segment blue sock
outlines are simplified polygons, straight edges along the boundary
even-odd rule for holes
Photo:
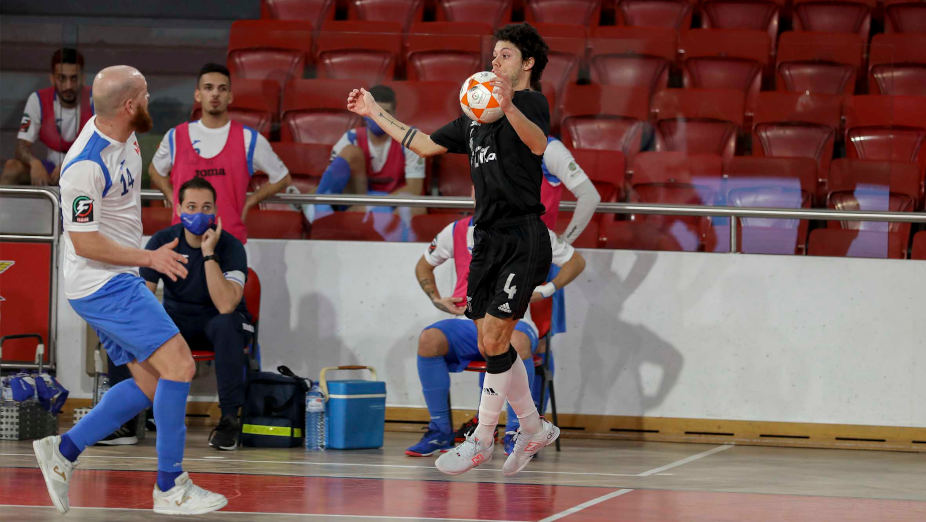
[[[444,357],[423,357],[419,355],[417,359],[418,372],[425,400],[430,416],[430,423],[429,428],[444,433],[450,433],[452,429],[449,403],[450,379],[448,366]]]
[[[343,157],[336,157],[329,165],[323,174],[316,191],[317,194],[339,194],[343,192],[351,176],[351,171],[348,163]],[[334,212],[331,205],[315,205],[315,219]]]
[[[174,381],[161,378],[158,382],[154,399],[154,414],[157,426],[156,445],[158,460],[158,474],[157,485],[161,491],[166,491],[174,486],[174,479],[182,473],[182,462],[184,450],[186,430],[185,421],[186,403],[190,388],[190,383]]]
[[[511,431],[517,431],[520,425],[519,419],[509,403],[507,406],[507,417],[505,429],[506,432]],[[532,358],[521,361],[524,365],[527,376],[528,383],[533,383],[535,379],[535,369]]]
[[[111,388],[102,398],[99,404],[95,407],[63,436],[59,449],[64,456],[73,462],[86,447],[92,445],[112,433],[140,412],[150,406],[151,402],[138,387],[133,379],[128,379],[120,382]]]

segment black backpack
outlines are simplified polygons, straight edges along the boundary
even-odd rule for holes
[[[243,412],[241,440],[242,445],[256,447],[294,447],[302,445],[304,440],[305,410],[305,396],[310,386],[307,379],[297,376],[286,366],[278,366],[278,373],[268,372],[254,372],[249,375]]]

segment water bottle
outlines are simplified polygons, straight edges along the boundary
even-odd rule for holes
[[[326,440],[325,423],[325,406],[324,397],[317,382],[313,383],[306,395],[305,434],[305,446],[306,450],[320,451],[325,449]]]
[[[103,396],[110,388],[109,379],[106,375],[100,376],[96,392],[96,399],[95,404],[97,404],[101,401]]]

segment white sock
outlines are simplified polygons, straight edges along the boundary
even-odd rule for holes
[[[513,364],[511,371],[512,375],[509,383],[507,399],[519,419],[522,432],[531,434],[538,433],[542,427],[539,414],[534,403],[524,363],[519,357]]]
[[[498,422],[500,414],[505,405],[508,390],[513,372],[511,368],[502,373],[486,373],[482,390],[478,417],[479,423],[473,435],[480,441],[494,441],[494,430]],[[483,446],[489,445],[484,443]]]

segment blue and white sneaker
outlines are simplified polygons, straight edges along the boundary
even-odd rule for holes
[[[510,455],[513,450],[515,446],[516,437],[517,431],[506,431],[504,435],[503,441],[504,445],[504,450],[506,455]]]
[[[408,448],[405,452],[406,456],[417,457],[424,457],[429,456],[437,452],[445,452],[453,448],[454,437],[452,433],[429,429],[424,435],[418,443]]]

